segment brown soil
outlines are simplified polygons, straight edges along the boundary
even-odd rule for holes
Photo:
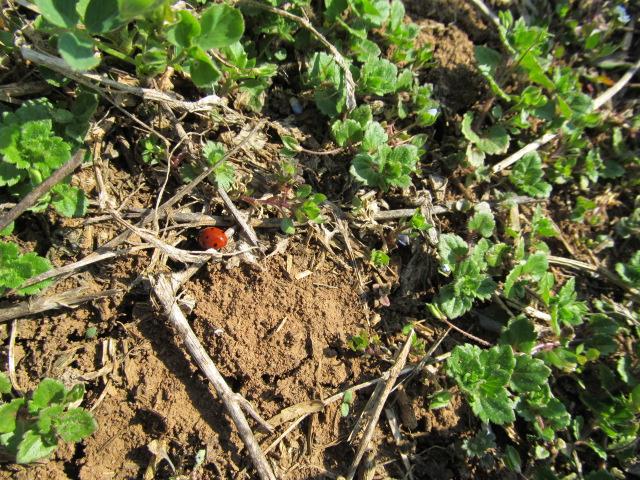
[[[197,451],[206,447],[207,457],[201,478],[244,478],[238,473],[248,465],[242,443],[219,401],[161,316],[153,311],[146,300],[133,305],[125,300],[111,316],[111,322],[103,323],[99,305],[80,308],[70,313],[19,322],[16,352],[18,381],[24,389],[32,389],[40,377],[51,376],[73,383],[83,378],[88,381],[87,407],[93,407],[100,429],[81,445],[61,447],[47,463],[30,467],[10,466],[0,478],[32,479],[37,478],[57,479],[78,478],[85,480],[142,478],[152,458],[147,446],[155,438],[163,443],[178,471],[191,472]],[[261,269],[246,265],[227,271],[221,266],[211,266],[185,287],[186,294],[197,302],[192,316],[194,329],[232,388],[246,397],[266,419],[287,407],[308,400],[321,399],[363,379],[365,357],[351,355],[346,347],[346,339],[366,327],[366,307],[357,294],[355,275],[326,258],[323,251],[300,246],[289,249],[288,256],[275,256],[261,263]],[[330,448],[347,427],[334,406],[318,416],[314,429],[314,446],[305,445],[305,434],[291,434],[286,441],[290,461],[281,458],[280,469],[297,464],[290,474],[279,473],[279,478],[311,478],[324,469],[343,468],[352,455]],[[112,274],[133,277],[144,265],[127,260],[112,265]],[[90,325],[98,325],[101,338],[86,340],[83,334]],[[160,479],[171,473],[164,461],[160,464]],[[308,269],[312,274],[297,281],[295,275]],[[262,435],[261,442],[268,444],[277,437]],[[308,456],[295,460],[306,451]]]
[[[444,108],[453,113],[460,113],[468,110],[474,103],[480,99],[486,87],[484,79],[478,72],[475,60],[474,45],[466,32],[452,24],[446,25],[430,19],[415,20],[421,27],[418,39],[419,44],[427,43],[433,46],[435,66],[426,70],[422,80],[433,84],[435,97],[441,102]]]

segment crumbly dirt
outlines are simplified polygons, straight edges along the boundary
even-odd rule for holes
[[[424,76],[421,80],[433,84],[435,97],[439,100],[445,109],[452,113],[461,113],[466,111],[481,98],[486,86],[483,78],[478,72],[474,52],[474,44],[467,33],[454,24],[447,25],[430,19],[420,19],[415,22],[422,27],[417,40],[419,45],[427,43],[433,46],[433,50],[435,65],[425,71]]]
[[[82,444],[60,448],[45,464],[27,467],[9,465],[0,478],[33,479],[142,479],[153,458],[147,446],[153,440],[161,441],[178,472],[191,472],[197,450],[206,449],[207,456],[198,478],[250,478],[239,473],[248,465],[242,442],[213,391],[162,318],[149,304],[147,294],[137,291],[110,312],[110,321],[103,321],[102,307],[97,303],[66,313],[19,321],[16,346],[17,374],[21,388],[32,389],[40,378],[50,375],[71,383],[84,379],[87,383],[86,406],[93,409],[100,428]],[[355,274],[337,265],[319,249],[299,245],[260,263],[260,268],[246,264],[230,270],[218,264],[209,266],[185,287],[185,295],[197,303],[191,317],[194,330],[232,388],[246,397],[266,419],[297,403],[324,398],[364,379],[364,371],[378,373],[370,359],[352,354],[345,345],[348,337],[367,327],[366,303],[359,297]],[[281,450],[279,468],[295,467],[287,474],[281,471],[278,478],[310,478],[325,470],[344,469],[352,454],[345,455],[344,445],[337,447],[352,419],[341,419],[337,403],[314,417],[312,446],[308,444],[304,430],[288,436],[285,456]],[[144,267],[143,256],[137,263],[130,259],[111,264],[111,275],[130,280]],[[89,326],[98,326],[99,337],[86,340],[84,333]],[[160,463],[157,478],[167,478],[171,473],[165,461]],[[262,442],[269,443],[277,436],[259,435]],[[5,325],[1,337],[5,341],[9,333]],[[311,274],[301,279],[298,274],[307,271]]]

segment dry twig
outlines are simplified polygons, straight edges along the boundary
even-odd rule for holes
[[[368,422],[366,426],[355,456],[349,468],[347,475],[347,480],[352,480],[363,457],[368,447],[374,432],[380,415],[383,409],[385,402],[402,370],[407,358],[415,332],[412,329],[403,348],[398,354],[395,362],[393,366],[387,373],[385,382],[378,384],[356,426],[349,437],[352,439],[359,429],[366,412],[367,414]]]
[[[194,112],[209,111],[213,108],[223,105],[223,100],[216,95],[210,95],[194,102],[185,101],[164,92],[152,89],[131,86],[110,79],[104,76],[71,70],[64,60],[41,52],[36,51],[26,46],[22,46],[20,50],[24,59],[51,69],[69,78],[84,84],[96,82],[107,86],[119,92],[135,95],[147,100],[164,104],[172,108],[192,113]]]
[[[117,289],[112,289],[99,292],[87,292],[85,286],[57,294],[38,297],[29,299],[18,304],[0,309],[0,323],[6,322],[11,320],[41,313],[45,311],[62,308],[73,308],[83,303],[101,298],[112,297],[121,291]]]

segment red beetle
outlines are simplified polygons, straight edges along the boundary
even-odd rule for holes
[[[208,227],[201,231],[198,237],[198,241],[200,245],[203,249],[208,249],[212,248],[217,250],[222,248],[227,245],[228,239],[226,233],[222,230],[216,227]]]

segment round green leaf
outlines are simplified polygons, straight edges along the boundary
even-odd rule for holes
[[[58,49],[62,57],[71,68],[75,70],[88,70],[97,66],[100,62],[99,56],[95,54],[93,42],[89,37],[81,36],[71,32],[65,32],[58,38]]]
[[[206,53],[200,47],[194,47],[189,51],[190,59],[188,65],[191,78],[195,85],[199,87],[208,87],[218,81],[221,76],[221,73]]]
[[[105,33],[115,29],[124,24],[119,15],[119,8],[117,0],[89,0],[86,9],[84,17],[84,23],[90,33]]]
[[[74,408],[61,415],[57,424],[56,425],[56,433],[64,440],[70,442],[77,442],[90,435],[97,429],[97,423],[90,413],[80,408]]]
[[[26,464],[48,456],[52,452],[56,449],[57,445],[55,444],[52,445],[46,444],[41,436],[32,430],[28,430],[24,435],[18,447],[16,458],[16,462],[20,464]]]
[[[284,233],[288,235],[293,235],[295,232],[295,227],[292,219],[288,218],[285,218],[281,220],[281,222],[280,227],[283,232]]]
[[[121,18],[125,20],[131,19],[135,17],[144,15],[152,12],[164,4],[166,0],[118,0],[118,7]]]
[[[41,14],[47,21],[56,26],[64,28],[73,28],[78,23],[79,15],[76,9],[77,0],[34,0],[34,2],[39,9]]]
[[[225,4],[215,4],[205,11],[200,20],[201,32],[200,36],[197,40],[197,44],[205,50],[227,46],[232,44],[240,39],[244,31],[244,20],[239,10]]]

